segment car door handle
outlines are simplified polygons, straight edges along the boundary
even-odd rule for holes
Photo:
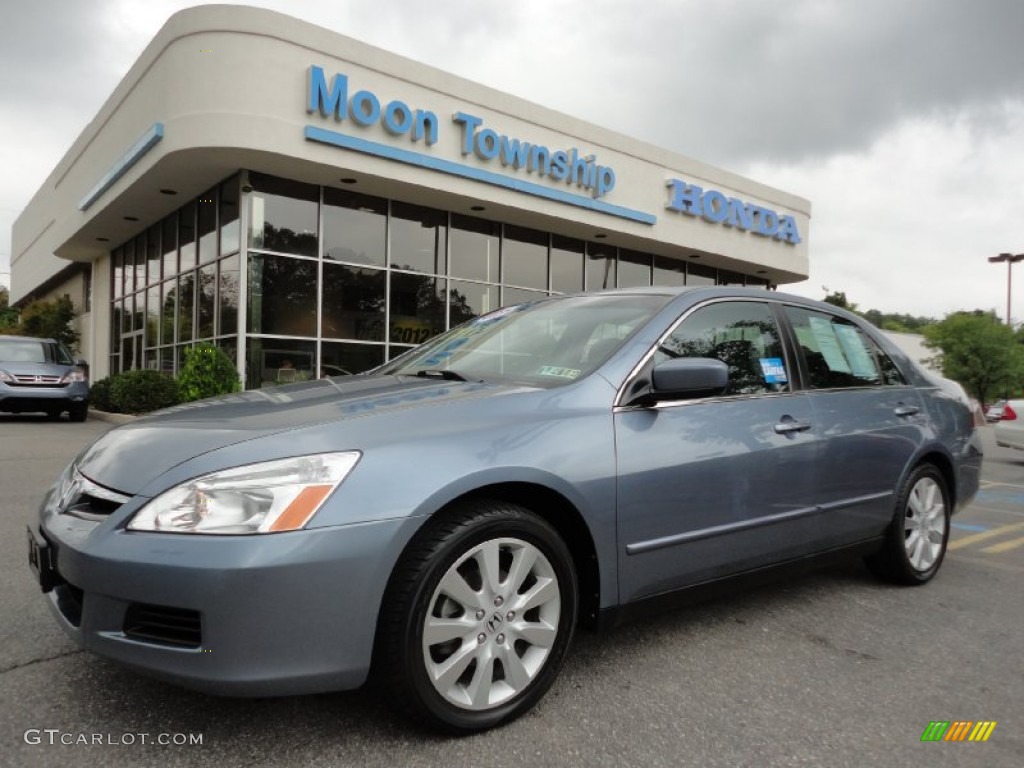
[[[787,416],[778,422],[774,427],[774,431],[778,434],[785,434],[805,431],[811,428],[811,423],[799,421]]]
[[[894,411],[895,415],[902,417],[906,417],[915,415],[919,413],[920,409],[916,406],[898,405]]]

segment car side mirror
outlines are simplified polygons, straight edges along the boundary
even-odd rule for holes
[[[728,386],[728,366],[720,360],[712,358],[675,358],[656,364],[652,372],[650,393],[655,400],[679,399],[702,396],[713,396],[723,394]]]
[[[82,358],[75,358],[73,361],[73,365],[80,367],[87,368],[88,364],[86,360]]]

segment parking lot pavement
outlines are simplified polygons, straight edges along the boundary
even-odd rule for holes
[[[78,450],[111,425],[91,420],[82,424],[0,416],[0,599],[0,766],[246,766],[259,764],[361,766],[951,766],[1024,766],[1024,691],[1020,646],[1024,628],[1024,454],[995,448],[989,427],[983,489],[974,505],[956,518],[949,556],[938,579],[923,588],[894,588],[877,583],[859,566],[836,568],[630,624],[603,635],[581,633],[559,682],[535,711],[505,728],[470,738],[444,739],[414,729],[392,715],[372,691],[261,700],[218,699],[164,685],[75,650],[52,619],[26,565],[24,529],[47,485]],[[930,721],[996,721],[986,743],[920,742]],[[142,743],[164,735],[203,739],[201,745]]]

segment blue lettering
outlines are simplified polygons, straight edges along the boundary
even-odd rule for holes
[[[309,69],[308,99],[307,112],[311,114],[319,110],[322,116],[334,115],[335,119],[340,121],[347,117],[347,77],[340,73],[333,76],[331,88],[328,89],[323,68],[312,65]]]
[[[400,101],[396,100],[389,103],[386,108],[384,114],[383,123],[386,130],[393,135],[400,135],[408,132],[411,128],[413,124],[413,113],[407,105]]]
[[[570,156],[571,173],[567,183],[579,186],[587,186],[588,172],[588,162],[593,157],[579,157],[577,149],[572,148]]]
[[[531,145],[516,139],[511,139],[507,136],[502,135],[500,141],[500,151],[502,164],[506,166],[511,165],[517,169],[526,165],[529,151]]]
[[[556,151],[552,156],[552,168],[550,175],[557,180],[563,180],[567,178],[569,173],[569,158],[567,153],[563,151]]]
[[[547,147],[536,145],[531,146],[530,162],[529,171],[541,173],[546,175],[551,173],[551,153]]]
[[[376,122],[380,119],[380,104],[376,96],[371,92],[363,90],[356,93],[351,99],[352,117],[353,121],[363,126],[368,126]]]
[[[794,217],[786,215],[779,217],[779,221],[778,230],[774,237],[780,240],[784,240],[794,244],[801,242],[800,238]]]
[[[718,223],[723,222],[728,214],[728,201],[724,194],[716,190],[708,190],[704,195],[703,203],[704,209],[703,218],[709,222]]]
[[[475,148],[476,155],[482,159],[487,160],[495,158],[499,152],[499,138],[497,133],[491,129],[483,129],[476,135]]]
[[[666,185],[672,188],[670,199],[666,207],[691,216],[699,216],[703,214],[703,189],[695,185],[689,185],[677,179],[668,181]]]
[[[752,206],[752,210],[757,219],[756,227],[752,230],[755,234],[767,237],[775,235],[778,229],[778,216],[774,211],[764,208],[756,206]]]
[[[426,145],[432,145],[436,143],[438,139],[438,123],[436,115],[432,112],[417,109],[416,113],[415,122],[415,127],[412,138],[414,142],[425,138]]]
[[[750,230],[753,226],[753,215],[748,205],[736,198],[729,198],[728,203],[728,216],[724,222],[725,226],[736,227],[743,230]]]
[[[614,188],[616,182],[616,178],[613,168],[601,166],[598,170],[598,173],[595,197],[601,197]]]
[[[453,117],[454,122],[462,124],[462,154],[467,155],[473,152],[474,136],[476,128],[482,124],[482,119],[476,117],[462,112],[457,112]]]

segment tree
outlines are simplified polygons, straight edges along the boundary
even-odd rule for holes
[[[8,288],[4,286],[0,286],[0,334],[16,334],[19,315],[17,309],[9,305],[9,292]]]
[[[837,292],[828,292],[828,288],[824,287],[826,294],[822,301],[852,312],[858,312],[857,304],[849,301],[846,296],[845,292],[835,291]]]
[[[1024,373],[1024,348],[1011,328],[1003,324],[993,312],[977,311],[950,314],[940,322],[924,329],[925,345],[939,352],[936,358],[944,376],[959,382],[982,403],[988,402],[990,396],[1006,391],[1017,389]]]
[[[63,296],[57,299],[48,301],[38,300],[32,302],[22,310],[19,324],[15,331],[20,335],[54,339],[72,348],[76,347],[80,334],[70,325],[76,314],[70,298]]]

